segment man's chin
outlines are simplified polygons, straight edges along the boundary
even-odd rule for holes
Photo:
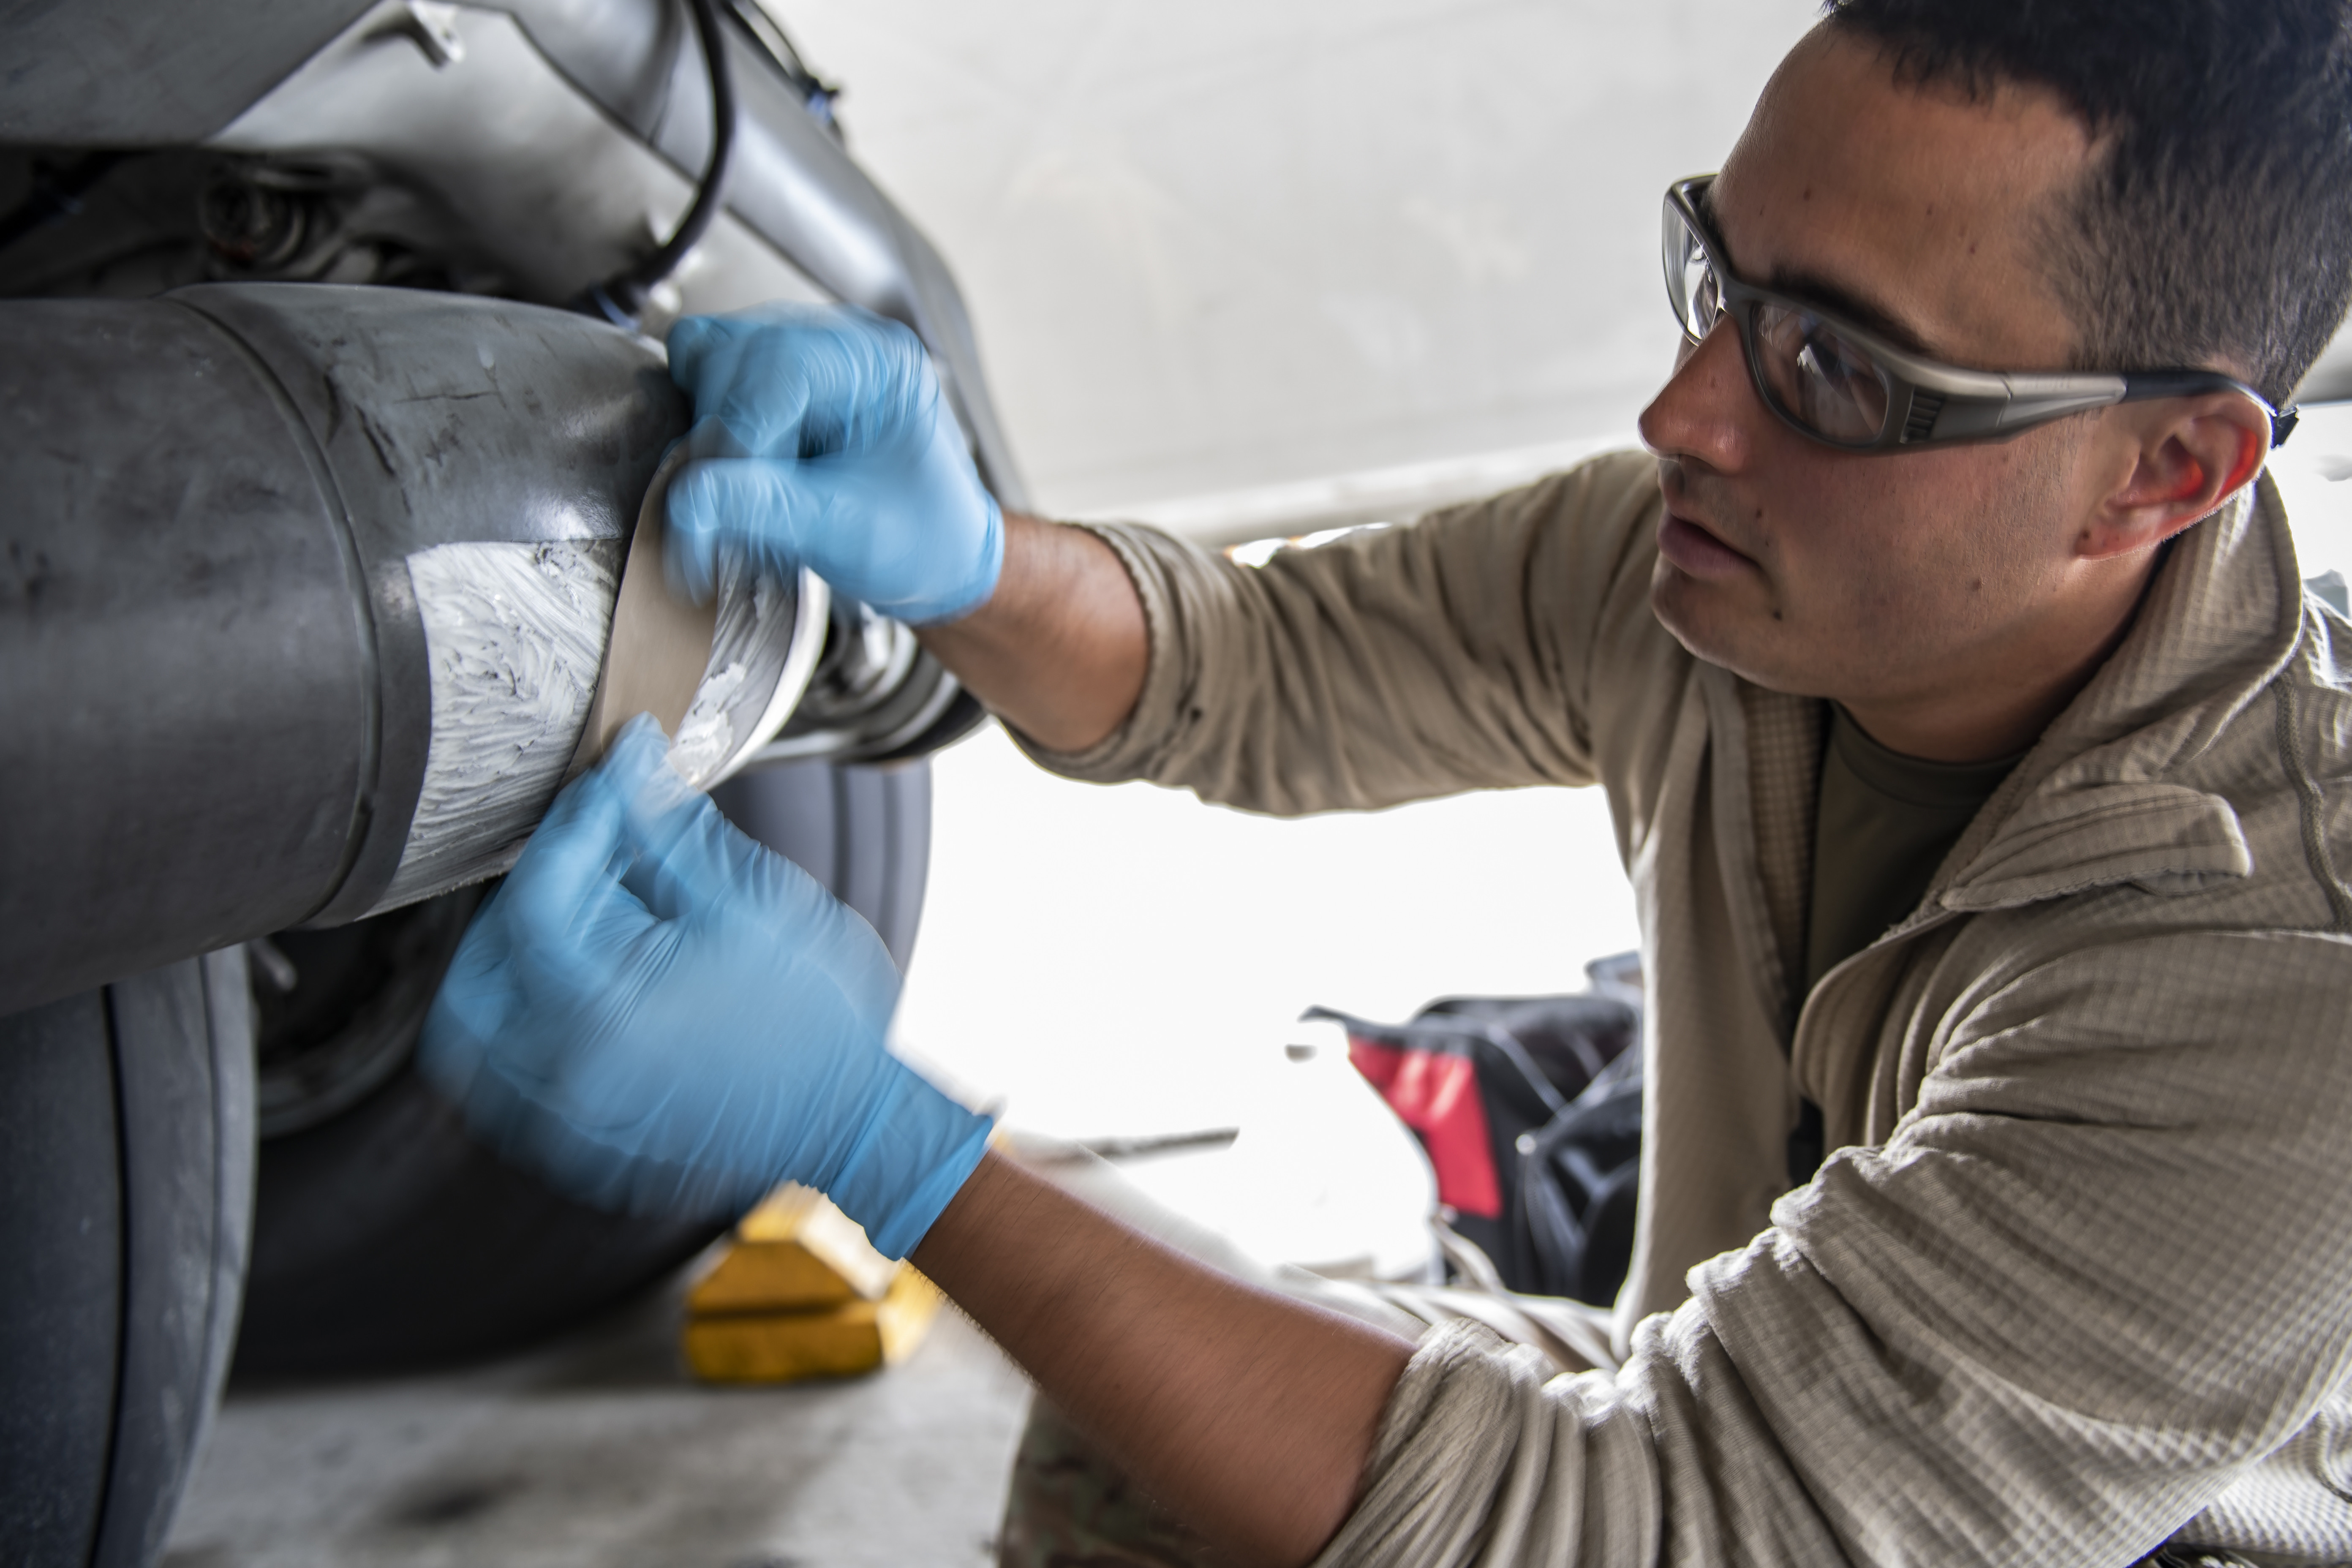
[[[1694,657],[1769,689],[1810,696],[1806,682],[1772,656],[1776,644],[1786,640],[1786,629],[1768,607],[1753,603],[1738,586],[1696,579],[1661,557],[1654,563],[1650,598],[1654,617]]]

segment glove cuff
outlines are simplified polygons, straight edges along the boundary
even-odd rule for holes
[[[917,606],[909,605],[891,611],[909,626],[929,626],[956,620],[980,607],[993,595],[1001,578],[1005,551],[1005,534],[1002,509],[994,498],[982,492],[988,516],[977,562],[971,575],[954,595]]]
[[[894,1057],[888,1058],[884,1090],[827,1194],[843,1212],[864,1227],[873,1247],[888,1258],[902,1258],[918,1245],[984,1156],[993,1127],[992,1118],[967,1110]]]

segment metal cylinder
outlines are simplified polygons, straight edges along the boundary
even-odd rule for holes
[[[306,285],[200,286],[152,300],[0,302],[0,1014],[298,923],[352,919],[382,902],[407,857],[405,896],[420,896],[423,850],[443,886],[478,872],[478,845],[526,831],[554,785],[542,760],[526,790],[446,830],[472,834],[462,855],[410,841],[435,734],[436,675],[471,655],[432,633],[434,584],[453,584],[450,614],[528,620],[540,611],[500,597],[508,579],[554,603],[588,663],[541,650],[564,681],[592,684],[622,549],[662,448],[686,427],[686,409],[653,345],[600,323],[537,307],[447,295]],[[475,683],[532,679],[494,664]],[[560,721],[536,743],[560,745]]]

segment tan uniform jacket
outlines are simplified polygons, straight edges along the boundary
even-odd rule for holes
[[[1130,721],[1096,749],[1039,760],[1080,779],[1149,778],[1255,812],[1364,809],[1475,788],[1600,784],[1644,927],[1649,1100],[1638,1243],[1616,1318],[1620,1370],[1570,1377],[1467,1325],[1430,1334],[1393,1395],[1361,1504],[1326,1555],[1335,1564],[2126,1563],[2171,1536],[2300,1562],[2352,1561],[2352,902],[2342,868],[2352,868],[2352,627],[2304,596],[2282,509],[2268,480],[2175,544],[2127,640],[1979,813],[1913,917],[1798,996],[1822,705],[1759,689],[1687,654],[1648,608],[1659,500],[1651,462],[1631,454],[1603,458],[1526,489],[1246,570],[1143,529],[1103,527],[1140,590],[1152,637],[1145,690]],[[1813,1183],[1785,1195],[1785,1142],[1801,1092],[1824,1107],[1832,1156]]]

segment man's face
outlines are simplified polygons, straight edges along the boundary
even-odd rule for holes
[[[1666,510],[1651,595],[1659,619],[1693,652],[1771,689],[1868,705],[1929,703],[1971,681],[1997,678],[2066,615],[2074,542],[2097,495],[2096,476],[2082,459],[2090,422],[2078,416],[1999,444],[1949,446],[1887,455],[1840,453],[1782,425],[1757,397],[1734,325],[1725,321],[1699,345],[1684,344],[1674,377],[1642,416],[1643,439],[1659,457]],[[1839,311],[1927,356],[1958,365],[2011,371],[2066,369],[2077,336],[2044,268],[2043,245],[2092,154],[2085,132],[2051,96],[2011,89],[1976,103],[1942,89],[1903,87],[1870,47],[1820,28],[1783,63],[1712,190],[1712,216],[1736,275]]]

